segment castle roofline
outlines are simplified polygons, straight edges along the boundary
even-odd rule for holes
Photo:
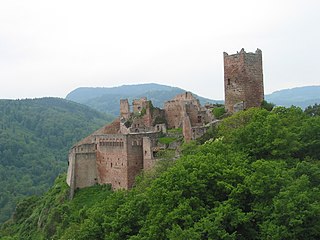
[[[237,53],[233,54],[228,54],[227,52],[223,52],[223,55],[226,56],[236,56],[242,54],[262,54],[262,52],[258,47],[255,52],[247,52],[243,49],[245,48],[242,48],[239,53],[237,50]]]

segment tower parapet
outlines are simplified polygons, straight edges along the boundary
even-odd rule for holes
[[[259,48],[254,52],[256,53],[246,52],[242,47],[241,51],[231,55],[225,52],[223,53],[224,57],[224,75],[225,97],[225,107],[228,112],[235,112],[239,110],[246,109],[252,107],[259,107],[264,99],[263,72],[262,65],[262,52]]]

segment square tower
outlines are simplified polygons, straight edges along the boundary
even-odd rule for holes
[[[264,99],[263,73],[262,64],[262,52],[259,48],[253,53],[246,53],[243,48],[241,51],[229,56],[225,51],[224,54],[224,75],[225,97],[225,107],[228,112],[234,112],[245,109],[253,107],[260,107],[262,102]]]

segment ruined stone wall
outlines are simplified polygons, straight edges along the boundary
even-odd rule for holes
[[[183,133],[184,139],[186,143],[190,142],[192,139],[191,124],[189,116],[185,115],[183,119]]]
[[[97,159],[96,163],[98,175],[98,180],[99,184],[104,184],[108,183],[112,184],[113,189],[121,189],[119,188],[128,189],[127,182],[127,139],[126,135],[120,134],[108,134],[106,135],[97,136]]]
[[[128,99],[120,99],[120,117],[122,117],[126,119],[128,119],[130,116],[130,108],[129,104]]]
[[[167,131],[166,124],[162,123],[164,124],[155,124],[154,128],[151,130],[154,132],[158,132],[167,133]]]
[[[183,105],[180,103],[182,102],[172,100],[165,103],[165,116],[169,130],[171,128],[177,128],[182,127],[182,117],[184,116],[183,111]]]
[[[165,116],[167,121],[168,127],[169,128],[175,128],[182,127],[184,115],[186,114],[189,116],[191,125],[202,125],[204,120],[203,117],[200,112],[201,106],[198,99],[197,99],[189,92],[188,92],[181,94],[177,95],[174,99],[166,102],[165,105]]]
[[[95,165],[96,159],[96,153],[92,152],[90,153],[77,153],[75,159],[75,188],[81,188],[90,186],[94,185],[99,182],[97,180],[96,163]]]
[[[187,115],[188,115],[190,120],[191,126],[199,126],[203,125],[204,121],[204,117],[200,111],[198,110],[200,110],[198,106],[193,104],[186,104],[185,108],[186,110]]]
[[[166,122],[165,115],[165,111],[166,110],[155,107],[153,107],[152,112],[152,126],[155,126],[157,124],[165,124]]]
[[[234,112],[234,105],[240,102],[244,102],[244,108],[256,107],[260,106],[264,98],[263,78],[262,61],[262,54],[261,50],[257,49],[256,53],[246,53],[243,48],[239,53],[231,55],[224,53],[224,74],[225,96],[225,105],[226,109],[230,112]]]
[[[147,98],[143,97],[143,98],[133,100],[133,104],[132,102],[133,108],[133,113],[137,113],[141,112],[143,108],[146,108],[148,100],[147,102]]]
[[[137,117],[139,118],[135,118],[132,120],[132,124],[130,130],[131,133],[136,133],[148,131],[149,128],[145,125],[145,122],[143,117]]]
[[[194,97],[191,92],[187,92],[180,94],[176,96],[175,96],[173,100],[178,101],[184,102],[183,101],[187,102],[192,103],[192,104],[197,106],[200,107],[200,103],[199,100]]]
[[[143,168],[144,170],[148,170],[152,169],[155,165],[157,160],[155,157],[155,153],[159,150],[157,138],[158,136],[158,134],[150,134],[147,136],[143,137]]]
[[[154,159],[152,147],[153,147],[152,140],[148,137],[143,137],[143,169],[146,170],[151,170],[155,163],[155,159]]]
[[[143,137],[148,135],[153,136],[158,133],[136,133],[131,134],[110,134],[92,135],[92,139],[94,139],[95,143],[89,144],[84,144],[74,147],[69,156],[69,165],[67,181],[68,185],[72,188],[72,193],[77,188],[81,188],[91,186],[95,184],[111,184],[113,189],[128,189],[132,187],[136,176],[140,173],[143,168]]]
[[[74,181],[75,162],[75,152],[72,148],[71,151],[69,153],[68,160],[68,164],[67,177],[66,181],[69,186],[75,188]]]
[[[203,126],[195,126],[197,127],[192,127],[191,131],[192,133],[192,138],[190,139],[194,140],[204,135],[206,132],[208,128],[209,127]]]
[[[145,110],[145,114],[142,116],[143,118],[144,123],[147,128],[150,128],[152,125],[153,117],[151,109],[151,105],[152,105],[151,101],[147,101]]]
[[[202,108],[201,111],[201,113],[200,113],[202,117],[203,123],[205,124],[210,122],[214,120],[213,113],[212,115],[212,110],[210,109]]]
[[[68,174],[70,174],[70,177],[68,177],[70,180],[70,185],[73,181],[74,190],[77,188],[81,188],[91,186],[97,183],[97,178],[96,163],[95,165],[96,159],[96,153],[95,144],[84,144],[74,148],[69,160],[69,165],[70,171],[68,168]],[[71,161],[71,166],[70,164]]]
[[[134,183],[135,177],[140,173],[143,168],[143,139],[143,135],[139,134],[129,134],[128,136],[127,149],[127,178],[127,189],[132,187]]]
[[[154,119],[151,108],[152,104],[151,101],[147,101],[145,97],[142,99],[133,101],[134,105],[135,112],[134,113],[131,117],[131,121],[132,121],[130,132],[145,132],[150,130],[152,126],[153,120]]]

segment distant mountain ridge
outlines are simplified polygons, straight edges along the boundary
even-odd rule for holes
[[[131,103],[133,99],[145,97],[152,101],[154,106],[163,107],[164,102],[168,101],[178,94],[185,92],[186,90],[177,87],[173,87],[154,83],[150,83],[146,84],[126,85],[116,87],[104,88],[84,87],[78,88],[69,93],[66,97],[66,99],[87,105],[99,111],[111,114],[115,116],[119,116],[119,102],[121,98],[128,98],[129,102]],[[293,105],[300,107],[303,109],[310,105],[314,105],[316,103],[320,104],[320,86],[306,86],[304,87],[298,87],[290,89],[285,89],[273,92],[273,93],[265,95],[265,99],[269,102],[271,102],[278,106],[282,106],[289,107]],[[199,99],[201,104],[210,103],[223,103],[223,100],[214,100],[195,95]]]
[[[289,107],[293,105],[296,106],[300,107],[303,109],[310,105],[314,105],[316,103],[320,104],[320,86],[306,86],[302,87],[295,87],[297,88],[279,90],[265,96],[265,98],[268,102],[272,102],[278,106],[282,106]]]
[[[133,99],[141,98],[142,97],[146,97],[151,100],[154,106],[162,108],[164,103],[177,95],[181,93],[186,92],[186,90],[177,87],[173,87],[159,84],[151,83],[146,84],[126,85],[117,87],[105,88],[98,88],[84,87],[78,88],[69,93],[66,97],[67,100],[71,100],[80,103],[84,104],[102,112],[104,112],[118,116],[119,114],[120,99],[127,98],[131,104]],[[214,100],[206,98],[193,94],[200,100],[201,104],[210,103],[223,103],[223,100]]]

